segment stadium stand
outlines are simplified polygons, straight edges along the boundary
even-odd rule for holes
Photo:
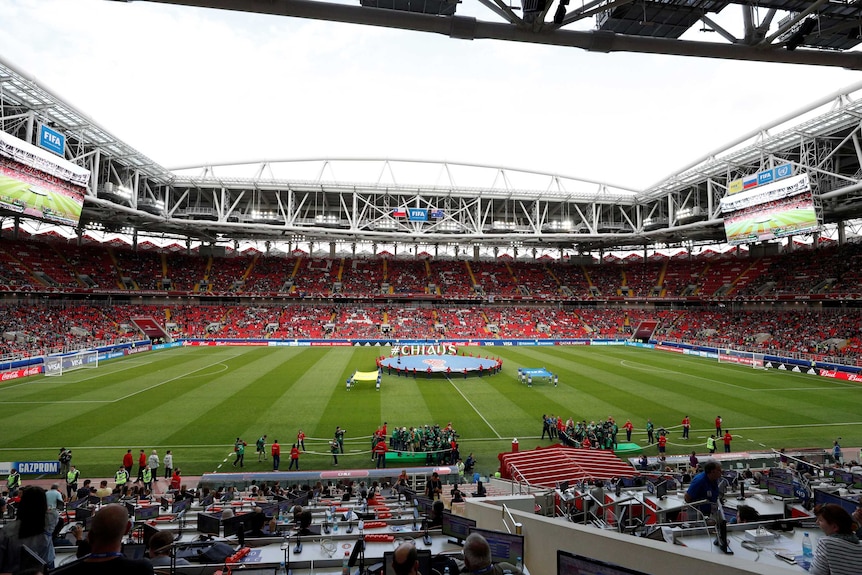
[[[853,242],[759,258],[742,257],[736,250],[724,255],[709,251],[697,257],[614,260],[585,266],[553,261],[481,261],[380,258],[324,258],[269,256],[258,253],[221,257],[113,244],[71,245],[61,239],[41,236],[15,239],[4,238],[0,245],[0,290],[14,294],[43,294],[39,303],[17,301],[1,307],[5,325],[2,355],[9,357],[74,349],[94,344],[132,339],[131,316],[154,316],[174,338],[350,338],[627,338],[643,319],[660,319],[656,340],[822,359],[857,364],[862,348],[862,310],[842,302],[862,300],[859,266],[862,246]],[[200,303],[119,305],[107,296],[125,295],[207,295]],[[87,306],[77,306],[64,299],[65,294],[90,295]],[[812,297],[829,304],[814,309],[806,304]],[[772,301],[792,302],[776,311]],[[673,308],[655,307],[662,300],[673,304]],[[47,310],[50,323],[40,321]]]

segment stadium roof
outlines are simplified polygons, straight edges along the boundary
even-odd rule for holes
[[[485,9],[485,19],[457,15],[461,0],[362,0],[348,3],[316,0],[284,0],[251,3],[246,0],[153,0],[161,3],[362,24],[440,34],[456,39],[474,40],[487,39],[565,46],[600,52],[624,51],[767,62],[778,62],[862,69],[862,53],[855,50],[862,40],[862,13],[858,3],[847,0],[832,0],[596,0],[569,6],[569,0],[477,0]],[[681,37],[692,30],[698,30],[712,41],[691,40]],[[728,5],[736,8],[736,26],[726,25]]]
[[[4,131],[33,142],[33,122],[45,123],[67,135],[66,158],[92,171],[81,227],[125,231],[144,236],[162,234],[205,242],[218,242],[242,239],[305,242],[389,242],[562,249],[585,251],[664,244],[719,243],[725,241],[719,203],[732,181],[778,165],[792,164],[794,171],[808,171],[826,224],[862,217],[860,127],[862,82],[829,95],[775,121],[756,128],[657,183],[637,189],[560,174],[538,173],[527,169],[416,159],[333,158],[273,159],[166,169],[118,138],[22,72],[0,61],[0,122]],[[316,9],[322,2],[286,2],[265,5]],[[393,11],[369,9],[376,19]],[[420,217],[410,218],[412,208]]]

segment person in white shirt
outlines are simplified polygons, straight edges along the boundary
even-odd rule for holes
[[[156,450],[153,450],[147,461],[147,465],[152,473],[152,480],[158,481],[158,475],[157,471],[160,464],[160,460]]]
[[[173,470],[173,465],[172,454],[171,450],[167,450],[163,459],[164,471],[164,479],[171,479],[172,474]]]

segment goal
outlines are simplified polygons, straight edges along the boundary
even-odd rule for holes
[[[766,369],[764,354],[760,353],[749,352],[726,349],[720,349],[718,352],[718,363],[730,363],[747,366],[757,369]]]
[[[59,376],[66,372],[81,369],[98,367],[99,359],[98,352],[93,350],[88,350],[69,354],[45,356],[43,364],[44,366],[44,374],[47,376]]]

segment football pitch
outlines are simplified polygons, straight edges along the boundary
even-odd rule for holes
[[[416,379],[384,375],[380,392],[370,383],[359,383],[346,392],[345,380],[356,370],[374,370],[376,356],[389,353],[389,347],[237,347],[184,347],[135,355],[55,377],[39,377],[0,383],[0,416],[3,422],[0,461],[54,461],[61,447],[69,448],[84,477],[112,477],[127,449],[164,452],[170,448],[184,475],[231,470],[233,442],[238,435],[248,442],[245,471],[270,470],[270,461],[258,463],[253,442],[263,434],[282,443],[282,469],[287,469],[287,453],[300,428],[306,433],[306,452],[300,459],[302,469],[334,469],[327,445],[337,425],[347,430],[344,456],[339,457],[339,468],[371,467],[370,435],[385,420],[391,428],[451,423],[459,434],[462,456],[474,452],[483,475],[495,471],[498,452],[509,450],[516,437],[522,450],[552,443],[540,439],[542,414],[601,421],[612,415],[620,426],[629,418],[636,428],[633,440],[644,446],[647,455],[656,455],[656,446],[646,446],[646,418],[670,430],[668,453],[706,452],[705,444],[718,414],[734,435],[733,451],[813,447],[828,449],[839,436],[848,460],[860,454],[847,448],[862,446],[862,385],[773,369],[765,371],[670,353],[622,346],[460,348],[469,353],[503,358],[503,372],[493,376]],[[542,380],[529,387],[518,382],[518,367],[543,368],[560,375],[558,388]],[[679,421],[688,414],[692,421],[691,440],[682,440]]]

